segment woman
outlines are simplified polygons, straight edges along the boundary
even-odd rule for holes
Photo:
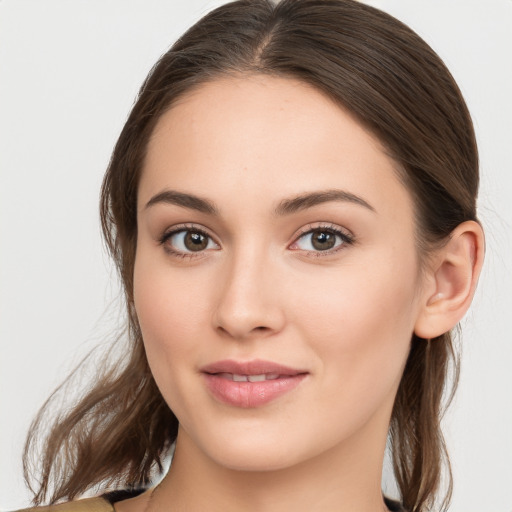
[[[438,495],[445,450],[439,425],[443,391],[453,353],[450,332],[470,306],[483,259],[483,236],[474,208],[478,186],[477,151],[470,117],[456,84],[436,54],[408,28],[386,14],[353,1],[286,0],[278,4],[251,0],[224,5],[198,22],[161,58],[147,79],[116,146],[103,184],[101,209],[104,234],[124,282],[132,347],[126,362],[102,370],[92,388],[67,415],[58,418],[48,437],[34,504],[74,499],[92,488],[129,490],[77,505],[120,512],[164,510],[327,510],[351,511],[401,510],[400,505],[382,497],[380,484],[388,434],[404,510],[419,511],[431,509]],[[151,485],[176,441],[172,465],[157,487]],[[40,417],[28,438],[27,452],[37,436]]]

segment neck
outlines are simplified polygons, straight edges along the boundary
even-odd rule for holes
[[[180,430],[171,468],[153,496],[151,502],[151,511],[198,512],[203,510],[229,512],[243,510],[249,512],[289,512],[321,512],[329,511],[344,512],[379,512],[386,510],[381,493],[381,480],[383,459],[386,437],[367,436],[362,432],[345,443],[304,462],[282,469],[270,471],[238,471],[218,465],[195,445],[184,431]]]

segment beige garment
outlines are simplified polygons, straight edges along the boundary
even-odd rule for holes
[[[107,501],[100,497],[95,498],[89,498],[53,505],[29,508],[16,511],[19,512],[114,512],[113,506]]]

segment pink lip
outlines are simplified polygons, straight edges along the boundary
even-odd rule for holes
[[[220,401],[229,405],[242,408],[254,408],[265,404],[293,390],[306,376],[308,372],[304,370],[296,369],[268,361],[260,360],[255,360],[244,362],[238,362],[230,360],[223,360],[205,366],[200,369],[204,376],[207,387],[214,397]],[[232,380],[232,374],[250,376],[266,374],[270,376],[271,380],[258,381],[254,382],[246,381],[241,382]]]

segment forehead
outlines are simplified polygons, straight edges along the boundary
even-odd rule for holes
[[[409,194],[398,178],[397,165],[383,150],[378,140],[347,112],[318,90],[297,80],[257,75],[221,78],[202,85],[184,96],[161,117],[150,140],[139,189],[139,205],[167,187],[220,200],[220,207],[227,200],[233,207],[237,197],[245,210],[252,201],[260,206],[308,190],[341,188],[365,198],[378,209],[402,207],[402,213],[411,207]]]

